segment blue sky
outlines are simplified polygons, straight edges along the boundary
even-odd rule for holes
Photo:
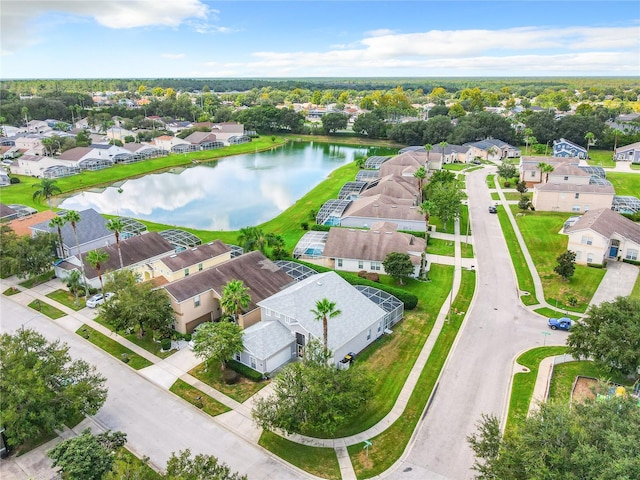
[[[0,7],[0,78],[31,78],[284,77],[579,76],[604,75],[636,76],[640,74],[640,3],[635,0],[623,1],[441,1],[335,1],[85,0],[2,0]]]

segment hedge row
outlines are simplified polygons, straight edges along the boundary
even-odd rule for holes
[[[632,259],[626,259],[626,258],[622,260],[624,263],[628,263],[634,265],[640,266],[640,261],[630,260]]]
[[[242,375],[247,378],[253,381],[258,382],[263,380],[263,374],[251,368],[232,359],[227,362],[227,366],[231,369]]]
[[[384,291],[394,296],[404,303],[404,310],[412,310],[417,307],[418,300],[417,296],[400,289],[394,288],[359,277],[358,275],[350,272],[338,271],[335,272],[352,285],[360,285],[373,287]],[[293,261],[307,266],[313,269],[319,273],[323,273],[333,271],[332,269],[295,259]]]

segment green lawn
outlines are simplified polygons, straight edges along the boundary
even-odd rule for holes
[[[408,442],[431,394],[436,381],[465,316],[454,314],[449,322],[445,323],[432,351],[428,361],[420,376],[403,414],[397,421],[381,434],[371,439],[373,443],[367,458],[361,444],[349,446],[348,450],[358,478],[371,478],[385,471],[400,457]],[[453,308],[460,312],[466,312],[469,307],[475,287],[475,272],[463,270],[461,288],[453,304]]]
[[[216,416],[231,410],[231,409],[198,389],[178,378],[175,383],[170,387],[170,391],[174,393],[193,405],[201,409],[210,416]]]
[[[594,166],[610,167],[614,167],[615,163],[613,160],[613,151],[590,149],[589,152],[589,157],[590,157],[587,161],[588,164]]]
[[[123,334],[123,332],[118,332],[121,336],[158,357],[163,359],[168,357],[177,352],[177,350],[163,351],[160,342],[154,340],[154,332],[147,330],[143,337],[139,337],[137,333],[133,333]],[[112,325],[107,322],[99,315],[93,320],[114,332]]]
[[[489,189],[494,189],[496,188],[495,179],[495,174],[488,174],[486,178],[486,182]]]
[[[428,245],[427,252],[430,254],[448,256],[454,256],[454,242],[446,240],[434,238],[430,236],[428,239]]]
[[[439,217],[435,216],[431,216],[429,220],[429,224],[435,226],[437,232],[454,234],[454,221],[449,221],[445,229],[443,222]],[[465,205],[461,205],[460,210],[460,231],[461,235],[465,235],[468,228],[468,233],[471,234],[471,229],[469,221],[468,207]]]
[[[451,164],[452,163],[448,164],[445,164],[443,167],[444,170],[459,171],[465,170],[471,166],[470,164],[459,163],[455,163]]]
[[[290,441],[269,431],[263,431],[258,444],[284,460],[301,469],[319,477],[333,480],[337,480],[341,479],[339,464],[336,455],[335,450],[331,448],[321,448],[308,446]]]
[[[636,298],[640,298],[640,273],[637,278],[633,289],[631,295],[631,297]]]
[[[564,222],[572,214],[559,212],[536,212],[516,216],[516,221],[525,241],[530,254],[536,266],[541,279],[547,302],[563,310],[584,312],[606,272],[605,269],[598,269],[580,265],[576,265],[575,274],[569,281],[564,281],[553,270],[557,263],[556,258],[567,249],[567,236],[557,233],[562,229]],[[575,307],[569,306],[566,300],[568,296],[576,296],[578,303]]]
[[[47,303],[43,301],[37,299],[28,304],[28,306],[33,309],[54,320],[62,317],[68,314]]]
[[[130,360],[126,363],[131,367],[137,370],[152,365],[152,363],[145,358],[140,356],[121,344],[114,340],[86,325],[79,328],[75,333],[82,336],[92,343],[116,358],[123,360],[123,358],[127,358]]]
[[[490,195],[491,195],[491,199],[495,201],[500,201],[500,196],[498,192],[491,192]]]
[[[7,296],[11,296],[17,294],[21,292],[21,290],[16,287],[8,287],[3,293],[3,295]]]
[[[566,313],[562,313],[547,307],[542,307],[544,308],[539,308],[533,311],[543,316],[548,318],[552,318],[567,317],[573,320],[578,320],[580,317]]]
[[[536,297],[534,284],[532,276],[525,259],[521,248],[507,214],[502,207],[498,207],[498,217],[509,251],[514,268],[516,272],[518,287],[521,291],[529,292],[529,295],[522,295],[520,298],[525,305],[534,305],[539,303]]]
[[[539,347],[529,350],[518,357],[517,363],[528,368],[530,372],[519,372],[515,374],[513,380],[507,420],[506,429],[510,429],[522,422],[526,417],[531,401],[540,363],[544,358],[562,354],[566,352],[566,347],[554,346],[548,347]]]
[[[218,363],[211,368],[207,369],[206,364],[201,363],[190,371],[188,373],[206,384],[233,399],[241,403],[247,400],[253,395],[270,383],[267,381],[255,382],[244,377],[238,373],[241,380],[237,383],[232,385],[225,384],[222,378],[222,373]]]
[[[521,198],[521,194],[518,192],[504,192],[505,199],[508,201],[519,201]],[[531,194],[527,193],[527,194],[531,199]]]
[[[461,242],[461,254],[462,258],[474,258],[473,247],[473,245],[469,243]]]
[[[615,190],[615,195],[620,196],[631,196],[640,197],[640,175],[635,173],[607,172],[607,179],[612,183]]]
[[[634,170],[640,170],[640,164],[634,163],[633,162],[630,166],[631,169]]]
[[[84,298],[78,296],[78,303],[76,306],[75,299],[75,295],[67,290],[59,289],[46,295],[49,298],[59,303],[64,305],[69,308],[78,311],[84,307]]]
[[[555,364],[549,390],[549,399],[565,403],[569,402],[574,381],[577,376],[583,376],[596,378],[605,381],[610,381],[628,386],[628,380],[623,376],[617,375],[613,375],[604,368],[597,366],[594,362],[588,361],[573,361],[556,365]]]
[[[46,282],[56,277],[53,270],[51,271],[23,281],[18,285],[29,289]]]
[[[137,457],[131,452],[124,447],[122,447],[116,451],[115,463],[124,463],[131,466],[127,471],[137,471],[138,468],[142,468],[141,474],[134,477],[136,480],[162,480],[164,477],[150,467],[146,461]],[[119,477],[111,476],[114,475],[110,473],[103,477],[107,480],[123,480]]]

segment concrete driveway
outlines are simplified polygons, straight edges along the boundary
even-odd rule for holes
[[[54,322],[6,298],[2,298],[0,305],[1,318],[0,329],[2,333],[14,331],[24,325],[38,331],[50,340],[58,339],[69,344],[72,358],[81,358],[96,366],[99,372],[107,377],[108,397],[105,404],[94,418],[106,428],[126,432],[128,436],[128,448],[142,455],[147,455],[153,465],[163,468],[171,453],[190,448],[192,452],[215,455],[220,461],[228,464],[232,470],[245,474],[252,479],[268,479],[281,480],[307,478],[315,478],[308,474],[286,464],[265,450],[244,440],[208,416],[157,385],[83,339]]]
[[[631,294],[640,270],[637,266],[621,262],[611,261],[607,263],[606,272],[589,305],[598,305],[603,302],[608,302],[612,301],[618,296],[628,296]]]
[[[456,344],[442,373],[437,392],[432,403],[415,435],[409,452],[384,478],[414,480],[466,479],[473,478],[473,454],[465,438],[475,431],[482,414],[494,414],[501,417],[505,414],[511,376],[512,361],[518,353],[546,342],[542,332],[549,333],[544,318],[530,312],[520,304],[514,271],[497,216],[489,213],[487,207],[493,203],[484,180],[488,170],[484,169],[467,174],[467,183],[473,239],[476,256],[477,285],[476,296]],[[552,336],[547,337],[546,344],[565,344],[566,332],[551,332]]]

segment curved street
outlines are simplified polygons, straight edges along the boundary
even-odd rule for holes
[[[471,172],[466,177],[473,243],[476,257],[477,285],[474,301],[441,376],[434,398],[405,455],[383,478],[414,480],[437,480],[441,479],[462,480],[473,478],[473,454],[466,441],[466,436],[474,432],[482,413],[503,417],[506,413],[514,357],[520,352],[543,344],[548,330],[544,319],[525,308],[520,302],[515,275],[505,240],[497,216],[488,212],[488,206],[493,204],[485,180],[487,173],[496,171],[494,167]],[[546,344],[564,344],[567,332],[554,332],[546,340]]]

